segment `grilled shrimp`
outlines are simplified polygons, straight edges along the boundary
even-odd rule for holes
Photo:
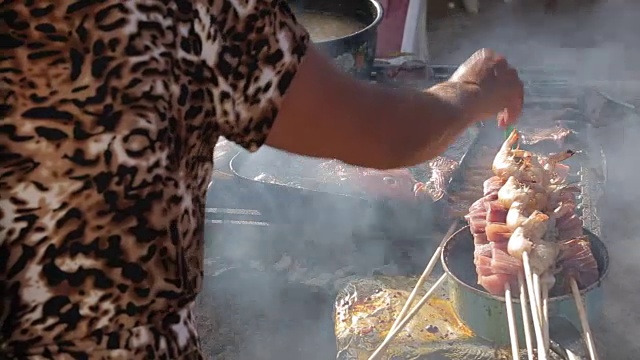
[[[498,200],[504,207],[508,209],[512,206],[513,202],[517,200],[524,201],[528,201],[530,194],[528,190],[513,176],[510,176],[502,187],[498,190]]]
[[[569,167],[560,163],[566,160],[576,154],[577,152],[569,149],[568,150],[555,154],[550,155],[548,158],[544,158],[540,159],[540,163],[541,163],[546,173],[545,184],[558,184],[564,181],[568,175]]]
[[[517,144],[520,137],[519,133],[514,129],[504,142],[493,161],[492,168],[494,174],[504,179],[515,176],[518,180],[535,183],[541,182],[544,178],[544,169],[535,156],[531,152],[519,149],[520,148],[513,149],[513,146]]]
[[[522,255],[525,251],[529,254],[531,267],[534,272],[538,274],[542,274],[549,270],[554,265],[559,253],[559,247],[555,243],[542,240],[548,228],[549,217],[538,211],[534,211],[514,232],[509,240],[507,249],[509,254],[519,259],[522,259]]]
[[[514,129],[504,142],[493,160],[492,167],[494,174],[502,178],[506,178],[518,172],[520,165],[519,161],[523,156],[526,151],[518,149],[513,149],[513,146],[517,144],[520,138],[519,133]]]
[[[533,247],[533,243],[541,240],[547,230],[547,223],[550,217],[538,211],[535,211],[515,230],[509,240],[508,249],[509,254],[521,260],[523,252],[530,252]]]
[[[542,210],[546,208],[548,200],[548,195],[545,188],[537,184],[531,184],[525,185],[520,182],[512,175],[501,188],[498,192],[498,200],[504,207],[508,209],[507,218],[506,222],[510,229],[515,229],[523,222],[530,213],[536,210]]]

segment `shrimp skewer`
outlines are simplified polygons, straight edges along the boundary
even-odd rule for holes
[[[519,180],[535,183],[540,183],[544,180],[545,170],[534,155],[528,151],[522,150],[517,147],[513,150],[513,146],[517,144],[520,138],[519,133],[514,129],[502,145],[495,158],[492,164],[492,169],[494,174],[504,179],[514,176]]]

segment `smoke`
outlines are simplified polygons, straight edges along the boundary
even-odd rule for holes
[[[337,175],[317,170],[326,160],[306,158],[264,147],[252,155],[242,150],[231,162],[232,169],[221,159],[216,168],[223,172],[235,172],[236,179],[231,183],[221,179],[214,180],[207,202],[209,220],[251,221],[251,223],[209,223],[206,232],[206,263],[204,289],[198,299],[198,312],[202,341],[207,355],[222,359],[332,359],[337,352],[333,328],[333,303],[337,292],[346,279],[358,276],[368,276],[375,272],[390,275],[417,273],[434,250],[433,242],[416,238],[415,234],[429,234],[430,230],[420,231],[416,228],[428,229],[433,216],[425,206],[421,209],[407,208],[388,201],[372,202],[359,199],[357,189],[330,182],[315,184],[307,180]],[[301,190],[295,185],[315,189],[322,188],[323,192]],[[236,209],[221,214],[221,208]],[[274,185],[270,182],[283,183],[290,186]],[[246,209],[258,211],[237,211]]]
[[[422,248],[413,248],[412,236],[429,237],[424,233],[434,213],[406,213],[384,206],[365,208],[342,202],[318,203],[311,199],[283,198],[282,194],[254,188],[235,189],[222,186],[208,196],[208,207],[251,207],[252,202],[266,204],[270,211],[239,217],[245,220],[269,222],[276,215],[299,216],[287,224],[253,225],[207,225],[207,275],[199,302],[200,330],[207,356],[218,359],[326,359],[335,356],[331,311],[338,282],[325,274],[361,274],[391,264],[402,264],[402,252],[412,254],[411,265],[423,267],[433,250],[434,243],[420,238]],[[458,64],[480,47],[490,47],[502,53],[518,68],[536,68],[548,73],[566,74],[575,87],[594,87],[623,102],[640,105],[640,85],[632,81],[640,78],[640,49],[637,45],[637,34],[640,29],[640,3],[621,1],[559,0],[558,13],[544,14],[542,0],[512,0],[512,4],[504,4],[500,1],[481,1],[481,13],[475,16],[457,15],[429,25],[430,52],[433,64]],[[616,344],[600,350],[602,358],[631,359],[640,347],[635,337],[640,331],[638,273],[640,266],[636,234],[640,234],[640,194],[636,183],[638,173],[636,145],[640,135],[638,120],[631,111],[623,114],[602,112],[601,119],[604,126],[594,131],[590,148],[604,150],[607,163],[606,193],[598,208],[603,223],[602,234],[611,254],[611,270],[605,285],[605,316],[601,324],[591,324],[603,344]],[[279,159],[253,154],[252,158],[265,164],[275,164]],[[395,228],[382,228],[385,223],[395,223]],[[414,223],[425,218],[422,229]],[[416,269],[390,269],[397,273]],[[299,274],[300,279],[292,279],[292,274]],[[224,331],[213,332],[217,325]]]
[[[474,17],[460,16],[431,25],[430,42],[435,45],[431,50],[433,64],[455,64],[461,62],[478,48],[488,47],[504,54],[508,60],[526,74],[528,68],[540,69],[547,73],[564,74],[578,90],[576,95],[581,97],[583,88],[594,88],[625,104],[591,102],[600,112],[597,117],[601,127],[593,130],[589,146],[593,152],[602,149],[606,157],[606,176],[605,193],[598,205],[602,226],[602,238],[607,245],[611,256],[611,266],[609,276],[605,283],[604,317],[601,322],[592,325],[601,345],[599,349],[601,358],[622,359],[633,359],[640,348],[636,338],[640,331],[640,316],[637,310],[640,305],[638,272],[640,272],[640,250],[637,237],[640,232],[640,195],[636,180],[640,174],[637,156],[637,144],[640,134],[640,116],[627,108],[624,104],[640,106],[640,53],[635,35],[640,28],[640,3],[631,0],[605,1],[571,0],[559,0],[556,14],[544,14],[542,1],[514,0],[508,6],[499,1],[480,1],[481,13]]]

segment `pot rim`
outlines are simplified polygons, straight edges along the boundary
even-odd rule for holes
[[[314,42],[314,44],[322,44],[330,42],[334,42],[358,35],[367,31],[375,28],[379,25],[383,18],[384,14],[384,10],[380,3],[376,0],[367,0],[375,9],[376,15],[374,19],[370,24],[363,28],[351,34],[336,38],[332,38],[332,39]]]
[[[452,279],[467,290],[476,293],[477,295],[489,298],[506,303],[505,297],[491,294],[484,290],[478,289],[466,283],[456,276],[450,269],[446,260],[447,250],[448,246],[454,238],[456,234],[470,227],[468,224],[457,231],[453,235],[446,239],[442,246],[442,251],[440,255],[441,263],[444,270],[448,277]],[[586,294],[597,288],[601,287],[603,280],[607,277],[609,270],[608,260],[597,281],[585,288],[580,290],[580,294],[584,296]],[[573,295],[569,293],[561,296],[549,297],[548,301],[551,303],[556,302],[562,302],[568,300],[573,300]],[[609,252],[604,243],[596,236],[589,231],[591,235],[596,237],[602,244],[605,258],[609,258]],[[520,303],[519,298],[512,298],[512,302],[516,303]]]

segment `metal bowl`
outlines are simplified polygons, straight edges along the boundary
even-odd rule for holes
[[[476,284],[477,277],[474,262],[474,242],[470,231],[460,231],[445,242],[441,258],[442,264],[448,276],[449,282],[449,295],[454,308],[462,321],[480,337],[499,346],[506,346],[510,344],[506,310],[504,297],[496,296],[489,293]],[[584,228],[584,234],[588,237],[600,274],[598,281],[581,291],[589,319],[591,323],[598,321],[602,311],[602,280],[606,277],[609,267],[609,254],[603,242],[595,235]],[[581,328],[578,312],[572,295],[568,294],[549,298],[549,319],[550,333],[554,334],[554,327],[564,326],[567,320],[576,330]],[[519,300],[514,299],[514,309],[521,346],[525,344]]]
[[[331,40],[315,42],[316,47],[322,52],[334,59],[339,68],[346,72],[363,79],[369,79],[372,74],[376,51],[377,29],[383,17],[383,7],[375,0],[294,0],[289,2],[294,12],[299,13],[305,11],[309,11],[353,18],[363,24],[368,24],[366,27],[352,34]]]

